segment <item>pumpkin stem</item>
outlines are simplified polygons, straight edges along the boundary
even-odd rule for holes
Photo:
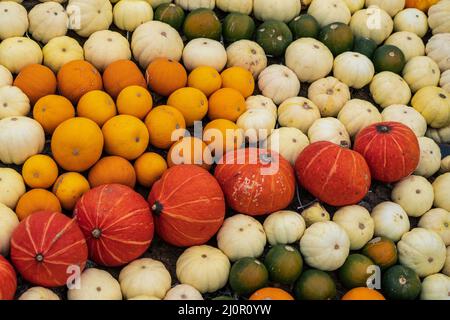
[[[162,213],[163,209],[163,207],[161,203],[157,201],[155,201],[151,208],[151,209],[156,215],[160,215]]]
[[[379,133],[389,133],[391,131],[391,127],[390,127],[387,125],[380,125],[376,126],[376,128]]]
[[[92,236],[96,239],[99,239],[100,238],[102,233],[101,229],[97,228],[96,228],[91,232]]]
[[[43,262],[44,260],[44,256],[40,253],[39,253],[35,256],[35,260],[38,262]]]

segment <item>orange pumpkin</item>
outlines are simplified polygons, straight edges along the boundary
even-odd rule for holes
[[[40,123],[44,130],[46,134],[51,135],[59,124],[71,118],[75,117],[75,109],[70,101],[66,98],[62,96],[56,95],[48,95],[39,99],[34,106],[33,111],[33,118]]]
[[[119,184],[126,185],[132,188],[134,188],[136,181],[136,176],[135,171],[133,167],[130,162],[123,158],[118,156],[108,156],[110,157],[105,157],[99,160],[89,171],[88,180],[92,188],[105,184]]]
[[[352,289],[345,294],[342,298],[342,300],[385,300],[384,296],[377,291],[366,287],[358,287],[353,289]]]
[[[43,211],[57,212],[61,212],[61,205],[57,197],[52,193],[44,189],[32,189],[20,197],[15,210],[19,220],[23,220],[30,215],[36,212]]]
[[[83,95],[79,101],[77,107],[77,113],[79,117],[84,117],[92,120],[96,123],[101,127],[108,120],[116,115],[117,113],[115,104],[113,100],[106,92],[99,90],[93,90]]]
[[[142,155],[134,162],[134,167],[139,184],[145,187],[152,187],[153,183],[157,181],[167,169],[167,164],[164,158],[157,153],[149,152]]]
[[[197,165],[209,171],[209,169],[213,161],[211,153],[209,149],[203,141],[197,138],[193,137],[185,137],[174,144],[170,149],[167,156],[167,160],[169,167],[182,164],[192,164]]]
[[[177,109],[170,106],[163,105],[157,107],[151,111],[145,119],[145,123],[149,132],[150,143],[154,146],[161,149],[168,149],[173,143],[179,139],[178,136],[184,136],[184,129],[187,127],[182,113]],[[175,131],[178,130],[179,134]]]
[[[406,8],[416,8],[425,12],[427,12],[430,7],[438,2],[440,0],[406,0],[405,5]]]
[[[31,64],[21,69],[20,73],[19,73],[14,82],[14,86],[18,87],[27,95],[33,105],[35,103],[42,97],[52,94],[56,92],[57,83],[56,78],[52,70],[45,66],[38,64]]]
[[[75,60],[70,62],[69,62],[62,66],[57,75],[58,85],[58,89],[61,94],[66,97],[74,103],[77,103],[80,98],[89,91],[96,90],[101,90],[103,86],[102,83],[102,78],[98,70],[93,65],[86,61],[82,60]]]
[[[217,119],[208,123],[205,127],[203,131],[203,140],[208,146],[212,152],[216,156],[220,156],[227,152],[235,149],[241,147],[244,142],[244,135],[243,130],[238,127],[234,122],[224,119]]]
[[[43,188],[45,189],[51,187],[56,180],[58,176],[58,169],[57,165],[54,160],[50,157],[46,155],[39,155],[41,154],[32,156],[25,161],[22,168],[22,175],[26,184],[32,188]]]
[[[89,181],[82,175],[76,172],[68,172],[59,176],[53,187],[52,191],[60,201],[62,207],[67,210],[71,210],[75,207],[76,203],[81,196],[90,189]]]
[[[246,98],[252,95],[254,91],[255,87],[255,82],[252,73],[246,69],[239,67],[232,67],[223,71],[221,75],[222,79],[222,84],[223,88],[232,88],[237,90]]]
[[[269,288],[264,288],[260,289],[255,292],[250,296],[249,300],[294,300],[294,298],[287,292],[281,289],[277,288],[267,287]]]
[[[193,125],[195,121],[200,121],[204,118],[208,111],[208,100],[204,93],[197,89],[188,87],[179,89],[171,94],[168,99],[167,104],[174,107],[180,111],[183,115],[187,126],[189,127]]]
[[[201,66],[196,68],[189,74],[188,81],[188,86],[198,89],[204,93],[208,97],[213,93],[218,90],[222,87],[222,78],[216,69],[209,66]]]
[[[152,97],[150,93],[147,89],[140,86],[135,85],[127,87],[122,90],[117,98],[117,106],[119,114],[125,114],[133,116],[143,120],[152,108],[153,104]]]
[[[246,106],[245,99],[240,92],[235,89],[231,88],[222,88],[209,97],[209,107],[208,116],[211,120],[220,119],[226,119],[231,121],[236,122],[239,117],[246,111]]]
[[[103,84],[106,91],[115,99],[123,89],[129,86],[134,85],[140,86],[146,88],[146,82],[144,77],[137,65],[133,62],[129,60],[119,60],[112,63],[107,67],[103,73]]]
[[[185,87],[187,82],[187,74],[185,69],[179,62],[171,60],[164,58],[158,58],[151,62],[146,71],[146,78],[149,88],[160,95],[164,96],[168,96],[178,89]]]

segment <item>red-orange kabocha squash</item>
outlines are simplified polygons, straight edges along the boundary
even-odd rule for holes
[[[206,170],[195,165],[177,165],[166,171],[161,178],[153,186],[150,194],[148,200],[155,218],[156,231],[161,238],[172,245],[183,247],[198,245],[203,244],[210,240],[222,225],[225,214],[225,202],[223,193],[219,185],[212,175]]]
[[[303,187],[320,200],[330,205],[337,206],[343,206],[355,204],[362,200],[369,190],[371,183],[371,176],[369,168],[364,158],[356,152],[327,141],[321,141],[312,144],[305,148],[296,160],[295,168],[299,182]]]
[[[277,153],[271,150],[267,150],[252,148],[231,151],[225,154],[215,170],[215,176],[223,190],[229,206],[238,212],[254,216],[263,215],[271,213],[285,208],[292,202],[295,191],[295,178],[294,171],[289,162]]]
[[[420,159],[420,150],[417,137],[413,131],[408,127],[398,122],[384,122],[371,125],[363,130],[357,135],[354,146],[354,150],[361,154],[366,160],[369,166],[373,178],[382,182],[389,183],[398,181],[412,174],[417,167]]]
[[[11,265],[4,257],[0,255],[0,300],[12,300],[16,291],[17,287],[17,280],[15,271]]]
[[[118,184],[107,184],[92,189],[84,194],[77,203],[73,214],[86,238],[91,259],[99,264],[106,266],[118,266],[123,265],[140,257],[148,248],[153,238],[154,230],[153,219],[148,204],[142,196],[129,187]]]
[[[71,275],[70,266],[78,266],[81,272],[84,268],[88,257],[88,250],[85,239],[75,220],[68,217],[59,212],[41,211],[32,214],[20,223],[12,235],[11,244],[11,259],[18,272],[28,281],[34,284],[47,287],[55,287],[65,285]]]

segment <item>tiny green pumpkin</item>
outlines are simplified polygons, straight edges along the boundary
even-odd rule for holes
[[[183,31],[188,40],[191,40],[197,38],[207,38],[215,40],[220,40],[222,32],[222,25],[220,21],[216,15],[213,10],[203,8],[199,8],[190,12],[185,19],[183,27]]]
[[[268,270],[270,279],[275,282],[282,284],[291,284],[295,282],[301,274],[303,266],[303,260],[299,251],[293,247],[288,245],[276,245],[269,250],[265,258],[264,263]]]
[[[344,264],[339,270],[339,278],[342,283],[346,288],[350,289],[358,287],[366,287],[366,283],[368,278],[372,275],[370,271],[370,267],[374,265],[374,262],[369,258],[361,254],[350,254]]]
[[[330,300],[335,298],[337,293],[336,285],[332,277],[326,272],[314,269],[309,269],[302,273],[300,277],[295,284],[294,290],[294,294],[297,300]]]
[[[382,279],[382,289],[384,294],[388,299],[393,300],[415,300],[419,295],[421,291],[421,282],[419,277],[415,271],[405,266],[399,265],[395,265],[384,272]]]
[[[255,29],[255,24],[252,18],[247,15],[239,13],[229,13],[225,18],[223,22],[223,36],[226,42],[231,43],[236,41],[245,39],[248,40],[252,39]]]
[[[233,291],[237,294],[243,296],[251,294],[257,290],[266,286],[268,282],[269,275],[267,270],[263,263],[256,259],[247,257],[239,260],[234,263],[230,271],[229,280],[230,285]]]
[[[354,41],[354,46],[353,51],[356,52],[360,53],[366,56],[370,59],[372,59],[374,53],[378,46],[376,42],[373,40],[369,38],[363,37],[356,37]]]
[[[278,21],[266,21],[259,26],[256,32],[256,41],[264,50],[266,54],[270,56],[277,57],[284,55],[286,49],[293,40],[292,34],[288,26],[284,22]]]
[[[402,51],[398,47],[391,45],[383,45],[378,48],[374,53],[373,57],[373,61],[375,68],[377,72],[389,71],[394,73],[401,74],[404,67],[406,63],[405,57]]]
[[[320,31],[320,26],[316,19],[312,16],[308,14],[303,14],[296,17],[289,23],[289,27],[293,34],[294,40],[301,38],[317,38]]]
[[[175,4],[171,3],[167,3],[159,5],[156,9],[154,16],[154,20],[160,21],[170,25],[177,30],[181,28],[185,19],[185,13],[183,9],[179,6]]]
[[[335,22],[323,27],[319,34],[318,39],[328,47],[335,57],[342,53],[347,51],[351,51],[353,47],[354,39],[353,33],[349,26],[343,23]]]

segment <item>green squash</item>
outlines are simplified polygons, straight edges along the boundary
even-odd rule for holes
[[[353,33],[349,26],[343,23],[336,22],[328,25],[322,28],[319,34],[318,39],[330,49],[334,56],[337,56],[342,53],[347,51],[351,51],[353,47],[354,39]]]
[[[347,259],[343,265],[338,272],[339,278],[342,283],[346,288],[350,289],[358,287],[366,287],[367,279],[373,274],[369,272],[369,267],[373,266],[374,262],[369,258],[361,254],[350,254]]]
[[[222,32],[222,25],[215,13],[211,9],[200,8],[190,12],[185,19],[183,27],[183,31],[188,40],[191,40],[197,38],[207,38],[215,40],[220,40]]]
[[[177,30],[181,28],[185,19],[185,13],[181,6],[171,3],[166,3],[160,5],[156,8],[154,16],[154,20],[160,21],[170,25]]]
[[[391,45],[383,45],[378,48],[375,52],[373,56],[373,61],[375,68],[377,72],[388,71],[395,72],[393,73],[401,74],[404,67],[406,63],[405,57],[402,51],[398,47]]]
[[[398,259],[398,256],[396,244],[390,239],[385,237],[376,237],[370,241],[364,246],[361,253],[368,257],[377,265],[383,270],[388,268],[396,264]]]
[[[330,300],[335,298],[337,293],[336,285],[332,277],[326,272],[314,269],[309,269],[302,273],[295,285],[294,290],[294,294],[297,300]]]
[[[226,16],[223,22],[223,36],[226,42],[231,43],[239,40],[248,39],[246,40],[252,39],[255,29],[255,24],[252,18],[247,15],[239,13],[231,13]]]
[[[277,57],[284,55],[286,48],[290,45],[293,40],[292,34],[288,26],[284,23],[280,21],[266,21],[259,26],[256,32],[256,41],[264,50],[266,54],[270,56]]]
[[[289,23],[289,27],[292,33],[295,40],[302,38],[317,38],[320,31],[320,26],[316,19],[312,16],[308,14],[303,14],[296,17]]]
[[[268,270],[270,279],[275,282],[282,284],[291,284],[295,282],[301,274],[303,266],[303,260],[299,251],[293,247],[288,245],[276,245],[269,250],[265,258],[264,263]]]
[[[378,46],[376,42],[373,40],[369,38],[361,37],[357,37],[354,41],[354,46],[353,51],[356,52],[360,53],[371,59],[374,53]]]
[[[268,282],[269,275],[267,270],[263,263],[256,259],[247,257],[249,258],[243,258],[235,262],[230,271],[229,280],[230,285],[232,289],[236,294],[241,295],[249,295],[257,290],[266,286]]]
[[[415,300],[419,295],[421,291],[421,282],[419,277],[415,271],[407,267],[399,265],[397,265],[390,268],[384,272],[382,279],[382,289],[384,294],[388,299],[395,300]]]

